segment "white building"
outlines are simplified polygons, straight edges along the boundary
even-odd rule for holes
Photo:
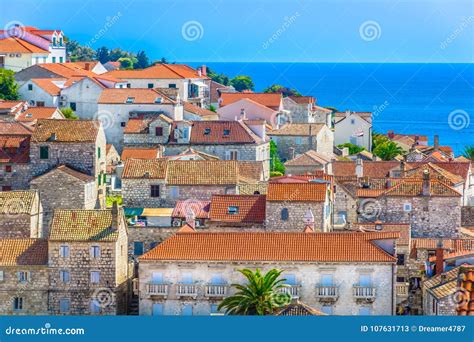
[[[66,62],[66,44],[64,40],[64,33],[60,30],[40,30],[34,27],[18,26],[17,25],[0,31],[0,67],[12,70],[16,72],[35,64],[46,63],[61,63]]]
[[[399,233],[315,233],[308,229],[306,233],[243,233],[237,232],[215,233],[195,232],[191,226],[187,225],[178,233],[139,258],[139,297],[140,315],[210,315],[218,313],[217,305],[235,290],[229,286],[234,283],[244,283],[245,279],[237,270],[246,268],[267,271],[275,268],[283,270],[283,277],[288,285],[287,290],[292,296],[325,313],[336,315],[394,315],[394,301],[395,243]]]
[[[338,112],[334,113],[334,142],[336,146],[341,144],[348,143],[354,144],[366,148],[366,150],[371,151],[372,149],[372,113],[368,112],[352,112],[348,111],[346,112]]]

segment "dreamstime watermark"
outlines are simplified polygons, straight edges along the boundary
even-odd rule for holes
[[[204,35],[204,29],[201,23],[195,20],[191,20],[193,21],[188,21],[183,24],[181,30],[182,36],[185,40],[190,41],[195,41],[201,39]]]
[[[451,129],[458,131],[466,128],[469,127],[470,123],[470,116],[466,111],[459,109],[458,109],[449,113],[448,118],[448,124]]]
[[[297,19],[300,15],[299,12],[295,12],[293,15],[289,16],[285,16],[284,19],[283,23],[266,41],[262,44],[262,48],[265,50],[280,38],[280,36],[286,32],[289,28]]]
[[[105,110],[99,110],[94,116],[94,120],[98,120],[102,125],[103,129],[106,130],[113,127],[115,123],[116,119],[114,115],[110,112]]]
[[[89,40],[85,45],[86,47],[90,47],[103,37],[119,20],[122,16],[122,12],[117,12],[115,15],[106,17],[106,21],[103,27],[97,32],[95,34],[92,39]]]
[[[113,305],[115,302],[115,294],[110,288],[106,288],[104,287],[102,288],[97,288],[94,292],[92,298],[97,306],[103,309]]]
[[[291,303],[292,299],[292,295],[290,293],[291,289],[290,285],[282,287],[278,292],[272,294],[271,297],[271,301],[274,305],[278,307],[282,307],[287,305]]]
[[[25,27],[23,23],[19,21],[9,21],[4,27],[4,37],[16,37],[21,39],[25,37],[26,33],[25,29],[23,28]]]
[[[449,299],[455,308],[458,309],[464,306],[469,303],[470,296],[469,292],[465,289],[461,287],[456,287],[455,291],[452,293]],[[462,274],[462,278],[466,275]]]
[[[375,219],[379,217],[381,213],[381,207],[380,202],[374,199],[363,199],[359,204],[358,208],[358,212],[364,219],[371,220]]]
[[[382,33],[382,30],[378,22],[371,20],[367,21],[366,21],[360,25],[359,29],[359,33],[361,38],[366,41],[372,41],[376,40],[380,38]]]
[[[458,36],[460,36],[465,29],[474,21],[474,16],[470,16],[468,17],[463,19],[461,22],[451,33],[444,41],[440,43],[440,48],[443,50],[447,48],[450,44],[456,40]]]
[[[377,117],[378,116],[390,105],[389,101],[385,100],[381,105],[374,105],[373,107],[373,111],[372,113],[373,117]]]
[[[27,204],[26,204],[24,199],[18,198],[0,198],[0,214],[5,215],[6,218],[18,218],[18,216],[27,212]]]
[[[5,334],[8,335],[85,335],[85,328],[53,328],[50,323],[45,323],[43,327],[35,328],[18,328],[10,326],[5,329]]]

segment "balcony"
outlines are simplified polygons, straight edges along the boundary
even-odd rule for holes
[[[286,287],[279,289],[279,293],[289,294],[292,298],[297,299],[300,297],[300,289],[301,285],[292,285],[286,284]]]
[[[228,291],[228,285],[223,285],[209,284],[207,285],[206,286],[206,291],[205,293],[206,297],[219,298],[225,297],[227,295]]]
[[[396,296],[400,297],[404,297],[407,298],[409,294],[409,284],[407,283],[396,283],[395,287],[396,289]]]
[[[197,286],[193,284],[177,284],[176,287],[176,296],[179,297],[196,297],[197,295]]]
[[[146,288],[147,292],[148,295],[153,296],[162,296],[166,297],[168,295],[168,291],[169,285],[167,284],[160,284],[148,283]]]
[[[353,295],[356,300],[360,300],[367,301],[371,302],[375,300],[376,292],[376,288],[372,286],[366,286],[354,285],[353,288]]]
[[[338,286],[334,285],[324,286],[326,285],[317,285],[316,288],[316,297],[321,301],[335,301],[338,299],[339,295],[339,290]]]

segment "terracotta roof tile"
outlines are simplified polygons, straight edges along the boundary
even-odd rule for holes
[[[15,136],[31,136],[33,132],[33,129],[25,124],[18,122],[13,122],[1,121],[0,119],[0,135]]]
[[[323,154],[317,152],[313,150],[309,150],[309,151],[297,156],[293,159],[290,160],[286,162],[285,163],[286,166],[313,166],[324,165],[330,162],[331,161],[330,157],[327,156]]]
[[[51,173],[57,171],[59,171],[63,173],[73,177],[83,182],[87,183],[95,181],[95,177],[69,167],[65,165],[60,165],[43,174],[32,179],[38,179],[50,174]]]
[[[83,210],[61,209],[55,209],[51,225],[51,229],[49,239],[51,241],[103,241],[108,242],[117,240],[119,234],[117,230],[112,229],[112,210]]]
[[[188,78],[193,79],[207,79],[207,76],[199,76],[198,71],[186,65],[178,64],[157,64],[147,68],[139,70],[114,70],[106,73],[106,75],[119,78],[126,79],[184,79]]]
[[[7,37],[9,38],[0,39],[0,53],[38,53],[46,55],[49,55],[49,51],[45,50],[22,39],[15,37]]]
[[[246,93],[232,92],[226,92],[221,94],[220,99],[221,100],[220,105],[222,107],[238,101],[242,99],[249,99],[260,104],[273,109],[278,109],[281,103],[282,95],[278,93],[250,93],[244,92]]]
[[[139,104],[172,104],[176,103],[164,94],[155,89],[141,88],[107,88],[109,89],[104,89],[99,98],[97,103],[106,104],[125,104],[129,103],[130,105]],[[127,102],[130,98],[131,102]]]
[[[423,196],[423,180],[419,179],[403,179],[399,183],[385,191],[379,196],[404,196],[402,197]],[[448,185],[444,183],[437,180],[430,180],[430,196],[437,197],[461,197],[462,195],[454,189]]]
[[[130,158],[139,159],[155,159],[159,158],[160,154],[160,149],[158,148],[135,148],[125,147],[122,152],[121,157],[121,161],[125,161]]]
[[[242,233],[238,232],[214,233],[195,232],[197,233],[179,233],[171,237],[141,257],[139,261],[165,260],[220,261],[282,261],[305,262],[369,262],[392,263],[397,259],[372,243],[373,240],[384,239],[396,239],[396,235],[389,233],[353,233],[281,233],[277,232],[267,233]]]
[[[32,212],[33,208],[34,201],[37,195],[37,192],[32,190],[22,190],[18,191],[6,191],[0,192],[0,215],[3,214],[28,214]]]
[[[171,185],[233,185],[239,183],[239,176],[238,161],[225,161],[221,160],[213,161],[183,161],[178,160],[174,161],[170,161],[169,164],[166,182]]]
[[[376,227],[379,223],[374,223],[369,222],[365,223],[352,223],[350,229],[359,231],[364,232],[400,232],[400,237],[397,242],[398,244],[407,245],[410,243],[411,236],[411,232],[410,225],[402,223],[380,223],[381,230],[377,230]]]
[[[210,214],[210,219],[213,221],[228,222],[251,223],[262,223],[265,221],[266,205],[266,195],[213,195],[211,199]],[[228,210],[233,206],[233,211]]]
[[[186,201],[177,201],[171,217],[186,218],[188,210],[192,210],[194,214],[197,219],[208,219],[209,217],[210,205],[210,201],[184,200]]]
[[[218,115],[217,113],[212,111],[205,108],[199,107],[188,102],[183,102],[183,107],[184,111],[189,112],[202,117],[217,117]]]
[[[48,265],[48,244],[47,240],[41,239],[0,239],[0,266],[33,266]]]
[[[40,119],[52,119],[54,114],[59,110],[55,107],[29,107],[26,111],[22,112],[16,119],[17,121],[24,122],[31,122]]]
[[[64,84],[66,83],[67,79],[57,78],[45,78],[43,79],[40,78],[36,79],[31,79],[31,81],[50,95],[55,96],[59,96],[62,88],[64,88]]]
[[[6,135],[0,135],[0,163],[16,163],[23,164],[29,162],[30,140],[30,136]]]
[[[459,294],[462,298],[459,298],[459,304],[457,308],[457,314],[463,316],[474,316],[474,267],[471,265],[465,265],[461,267],[457,285]],[[461,289],[459,292],[459,288]]]
[[[323,124],[305,124],[291,123],[279,129],[276,129],[268,132],[268,136],[316,136],[321,130],[325,125]]]
[[[94,142],[96,141],[100,125],[99,121],[87,120],[67,120],[45,119],[39,119],[36,124],[34,132],[31,139],[36,142],[45,142],[49,141],[64,142]],[[55,135],[54,139],[51,138]]]
[[[166,175],[168,161],[165,159],[135,159],[129,158],[125,163],[122,178],[128,179],[150,178],[155,179],[165,179]]]
[[[328,315],[311,307],[303,303],[299,302],[295,303],[292,303],[278,310],[275,314],[277,316],[325,316]]]
[[[326,199],[328,189],[328,185],[324,183],[310,183],[270,183],[268,186],[267,197],[267,201],[290,201],[313,202],[324,202]]]

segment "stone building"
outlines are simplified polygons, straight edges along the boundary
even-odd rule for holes
[[[2,238],[0,241],[0,315],[45,315],[49,314],[48,310],[49,296],[48,298],[49,282],[48,259],[48,244],[46,240],[42,239],[18,238],[19,239]]]
[[[375,210],[374,215],[367,215],[363,213],[359,216],[359,220],[366,221],[380,220],[387,222],[392,222],[409,223],[412,229],[412,237],[419,237],[444,238],[454,238],[460,236],[459,230],[461,226],[461,199],[462,195],[448,185],[438,180],[430,179],[430,172],[425,172],[423,179],[414,179],[408,178],[401,180],[386,190],[382,190],[381,193],[374,197],[364,198],[360,193],[358,201],[366,201],[363,203],[372,203]]]
[[[0,190],[3,191],[28,189],[29,180],[31,179],[29,161],[30,139],[32,132],[31,128],[21,123],[13,122],[0,121]]]
[[[323,124],[305,124],[291,123],[280,128],[268,132],[269,137],[274,141],[278,148],[278,153],[283,162],[292,159],[310,150],[313,150],[329,157],[333,155],[333,142],[334,140],[333,133],[327,125]]]
[[[43,238],[47,237],[42,230],[43,222],[43,209],[40,201],[39,192],[30,190],[28,191],[14,191],[0,192],[0,239],[7,238]]]
[[[98,193],[94,177],[61,164],[40,176],[33,178],[30,184],[31,189],[38,190],[43,207],[43,228],[44,236],[48,236],[50,223],[53,215],[53,211],[57,209],[89,209],[100,208],[100,203],[98,203]]]
[[[328,127],[332,127],[332,111],[330,110],[316,105],[316,101],[314,97],[310,96],[289,96],[283,98],[283,107],[290,112],[291,118],[291,123],[319,123],[327,125]]]
[[[270,183],[268,187],[266,201],[266,228],[270,230],[279,231],[301,231],[300,226],[303,219],[308,212],[314,217],[315,227],[316,231],[326,232],[330,230],[332,225],[332,202],[331,187],[329,182],[307,182],[303,183]]]
[[[129,281],[128,256],[128,236],[126,223],[123,210],[119,209],[115,203],[112,209],[102,210],[83,210],[59,209],[54,212],[49,239],[50,295],[49,302],[51,314],[85,315],[108,315],[123,314],[127,313]]]
[[[84,120],[38,120],[36,127],[31,139],[30,156],[32,177],[38,176],[43,174],[60,165],[65,165],[78,171],[94,177],[96,181],[96,190],[98,194],[98,199],[101,207],[105,207],[106,167],[106,146],[105,135],[102,126],[98,121]]]
[[[263,170],[260,162],[227,161],[217,160],[212,161],[190,160],[189,161],[160,159],[151,160],[143,159],[128,159],[125,164],[122,180],[122,193],[125,207],[155,208],[164,207],[174,207],[178,200],[209,200],[213,194],[235,194],[240,183],[257,183],[263,179]]]
[[[161,145],[167,144],[169,140],[173,120],[163,114],[155,115],[157,114],[140,114],[129,119],[123,131],[123,142],[125,146],[134,147],[152,147],[156,148]]]
[[[298,155],[294,158],[289,160],[284,163],[285,167],[285,174],[292,175],[296,175],[313,174],[317,171],[322,171],[327,174],[332,174],[331,159],[328,155],[316,152],[315,150],[310,150]]]
[[[144,255],[139,260],[139,281],[140,315],[207,315],[218,314],[217,305],[226,297],[235,291],[229,284],[243,283],[244,279],[237,270],[247,268],[260,269],[264,272],[276,268],[284,270],[282,276],[289,287],[284,290],[295,299],[300,299],[312,307],[327,314],[340,315],[394,315],[394,300],[392,291],[395,265],[394,246],[398,233],[295,233],[241,232],[211,233],[195,232],[187,227],[186,232],[176,234]]]

